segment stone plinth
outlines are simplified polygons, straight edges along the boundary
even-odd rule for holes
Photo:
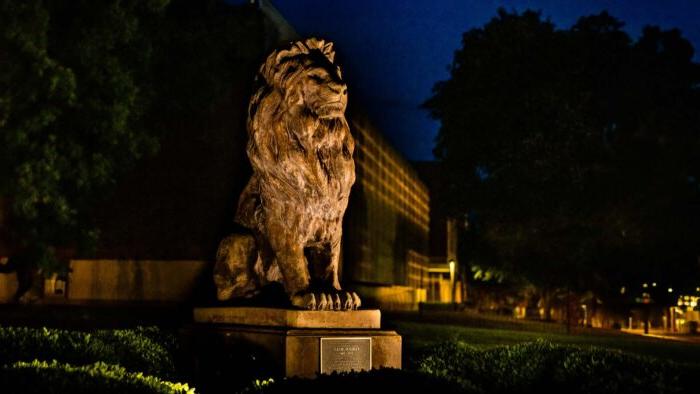
[[[194,322],[199,323],[209,323],[273,327],[339,329],[380,329],[380,310],[328,311],[312,311],[254,307],[211,307],[209,308],[194,308]]]
[[[269,308],[237,307],[220,308],[196,308],[194,312],[195,325],[189,330],[190,342],[196,356],[195,370],[205,384],[213,383],[212,379],[219,379],[233,373],[241,374],[248,370],[252,374],[265,372],[260,376],[313,377],[322,371],[326,373],[354,369],[401,368],[401,354],[402,338],[394,331],[380,330],[380,310],[339,311],[306,311]],[[325,362],[322,366],[322,355]]]

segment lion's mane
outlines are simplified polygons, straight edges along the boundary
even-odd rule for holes
[[[299,209],[306,207],[312,217],[319,215],[325,220],[342,219],[351,187],[355,179],[353,157],[354,143],[343,110],[335,116],[324,116],[323,110],[311,107],[310,102],[323,103],[324,86],[311,94],[303,91],[303,77],[320,68],[340,78],[340,69],[333,63],[335,54],[331,43],[311,38],[272,53],[261,67],[257,79],[259,87],[251,99],[248,111],[248,139],[247,153],[253,168],[253,175],[239,202],[237,221],[250,229],[259,227],[263,216],[275,201],[285,204],[304,204]]]

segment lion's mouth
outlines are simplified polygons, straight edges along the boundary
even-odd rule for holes
[[[319,117],[324,118],[335,117],[342,116],[344,113],[346,105],[343,101],[337,101],[335,102],[325,103],[317,108],[316,112]]]

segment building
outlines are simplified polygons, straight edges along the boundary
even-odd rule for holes
[[[425,301],[425,288],[427,277],[430,216],[430,199],[428,190],[412,167],[385,139],[366,117],[355,112],[350,112],[350,122],[356,144],[355,157],[357,181],[352,191],[348,210],[345,220],[344,248],[342,274],[343,280],[385,309],[414,309],[419,302]]]
[[[459,221],[450,215],[444,203],[448,191],[448,180],[443,176],[446,172],[441,169],[441,163],[436,161],[424,161],[412,163],[421,177],[427,184],[431,197],[429,209],[430,213],[429,246],[428,250],[429,262],[427,269],[427,279],[424,285],[426,292],[426,301],[438,303],[451,302],[463,302],[466,298],[466,290],[464,281],[460,279],[458,251]]]

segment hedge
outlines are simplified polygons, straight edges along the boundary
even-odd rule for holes
[[[254,393],[269,394],[279,393],[284,394],[294,393],[315,394],[347,394],[374,393],[432,393],[449,394],[464,393],[463,388],[456,384],[424,373],[411,371],[384,368],[367,372],[359,372],[324,375],[319,375],[315,379],[289,378],[275,380],[257,381],[239,393],[242,394],[250,394]]]
[[[683,393],[696,384],[693,380],[700,370],[697,366],[692,366],[600,348],[582,348],[573,346],[555,345],[545,341],[539,341],[523,344],[486,349],[478,349],[459,342],[444,343],[429,350],[417,359],[417,370],[458,384],[469,392],[496,393],[519,393],[546,390],[558,390],[567,394],[586,393],[604,394],[609,393]]]
[[[167,378],[174,376],[175,370],[173,358],[169,344],[174,343],[174,339],[154,328],[127,330],[100,330],[92,333],[44,328],[39,329],[19,327],[0,327],[0,365],[9,364],[17,361],[48,360],[57,360],[64,363],[75,365],[91,364],[100,361],[109,364],[117,364],[132,372],[142,372],[149,375],[155,375]],[[160,343],[155,338],[162,337]]]
[[[588,348],[554,344],[544,341],[485,349],[476,348],[460,342],[447,342],[431,348],[413,360],[414,371],[384,369],[359,373],[322,375],[314,379],[288,379],[259,381],[245,389],[242,393],[287,393],[291,392],[316,393],[356,393],[370,390],[374,392],[425,392],[483,394],[509,394],[539,392],[557,392],[569,394],[586,393],[607,394],[682,393],[693,392],[700,372],[699,365],[688,365],[606,349],[592,347]]]
[[[4,388],[3,393],[40,394],[91,394],[95,393],[118,394],[192,394],[196,392],[186,384],[168,382],[155,377],[128,371],[122,367],[99,362],[90,365],[74,366],[53,361],[49,362],[35,360],[31,362],[18,362],[0,367],[0,387]]]

